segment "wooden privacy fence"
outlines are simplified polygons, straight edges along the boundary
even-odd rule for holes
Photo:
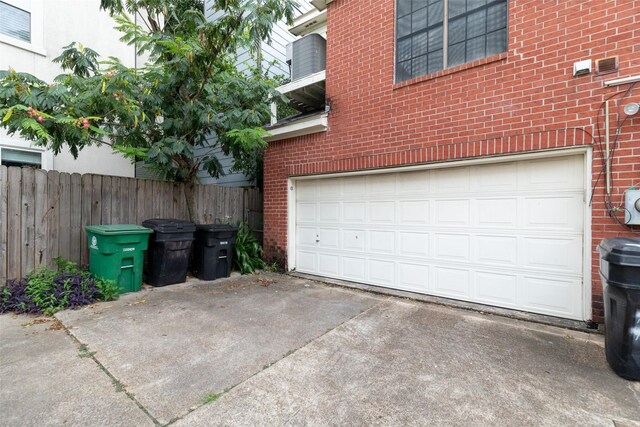
[[[7,278],[20,277],[37,265],[52,265],[54,258],[61,257],[83,265],[88,264],[88,248],[84,226],[103,224],[140,224],[148,218],[167,218],[188,219],[183,185],[161,181],[87,174],[83,175],[63,173],[38,169],[0,166],[0,284]],[[203,223],[248,221],[252,228],[262,229],[262,195],[258,189],[237,188],[214,185],[196,185],[196,204]]]

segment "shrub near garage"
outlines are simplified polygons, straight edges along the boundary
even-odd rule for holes
[[[57,270],[44,267],[38,267],[22,278],[9,280],[0,289],[0,313],[10,312],[23,313],[43,314],[50,315],[65,308],[77,308],[98,301],[115,300],[119,294],[114,282],[92,276],[90,273],[79,268],[73,263],[57,257],[56,262],[58,266]]]
[[[246,223],[242,222],[238,224],[238,232],[236,236],[234,247],[234,262],[242,274],[251,274],[257,270],[264,269],[266,265],[262,258],[262,248],[260,244],[253,235],[252,231]]]

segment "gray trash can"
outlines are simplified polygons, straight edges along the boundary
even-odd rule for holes
[[[605,349],[607,361],[613,370],[621,377],[632,380],[640,380],[640,238],[612,238],[603,240],[598,247],[600,255],[600,275],[602,280],[605,317]]]

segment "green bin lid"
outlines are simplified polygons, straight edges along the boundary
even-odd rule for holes
[[[149,234],[153,232],[151,229],[141,226],[133,224],[115,224],[113,225],[100,225],[86,226],[85,229],[88,232],[101,235],[118,235],[141,234]]]

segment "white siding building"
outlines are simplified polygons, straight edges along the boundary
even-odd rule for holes
[[[63,47],[75,41],[95,50],[104,58],[111,56],[118,57],[126,66],[136,66],[136,57],[134,48],[119,41],[120,33],[114,29],[115,23],[106,12],[99,9],[100,0],[0,0],[0,69],[14,68],[18,71],[26,72],[46,81],[52,81],[61,71],[60,67],[51,60],[60,55]],[[3,164],[32,164],[48,170],[52,169],[64,172],[91,173],[130,177],[134,177],[134,165],[128,160],[112,152],[110,146],[88,147],[82,150],[76,160],[67,150],[54,157],[52,152],[35,146],[15,135],[10,137],[0,129],[0,154]]]

